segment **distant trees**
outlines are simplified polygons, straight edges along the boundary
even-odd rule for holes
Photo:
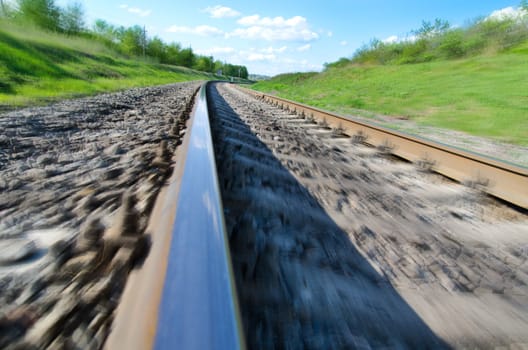
[[[223,74],[229,76],[245,78],[245,80],[248,76],[248,72],[246,67],[244,66],[233,65],[229,64],[225,64],[222,68],[223,70]]]
[[[144,32],[142,27],[137,25],[118,31],[120,44],[119,46],[122,52],[130,56],[139,56],[142,54],[144,45],[145,45]]]
[[[213,57],[211,56],[201,56],[196,59],[194,66],[192,67],[197,70],[209,72],[214,72],[214,66],[215,66]]]
[[[0,17],[8,17],[10,13],[10,6],[7,4],[6,4],[5,0],[0,0]]]
[[[175,63],[177,65],[192,68],[196,62],[196,58],[192,49],[193,48],[187,48],[180,50],[179,54]]]
[[[174,64],[176,65],[178,61],[179,53],[180,55],[181,48],[180,44],[176,43],[170,43],[172,44],[165,45],[166,57],[165,61],[162,61],[162,63]]]
[[[221,71],[223,75],[247,78],[248,72],[246,67],[233,65],[214,60],[213,56],[199,55],[195,54],[191,47],[183,48],[177,43],[165,43],[158,37],[148,38],[143,27],[136,25],[129,27],[115,26],[101,19],[96,20],[91,28],[86,27],[83,8],[80,2],[72,2],[63,8],[57,6],[54,0],[16,0],[13,6],[4,0],[0,0],[0,16],[23,22],[29,22],[45,30],[63,33],[67,35],[82,35],[101,42],[107,46],[125,55],[132,56],[147,56],[165,64],[182,66],[206,72],[214,73]]]
[[[60,13],[59,9],[55,4],[53,0],[18,0],[18,10],[16,17],[22,20],[31,22],[44,29],[54,31],[60,29]]]
[[[161,39],[157,37],[152,37],[148,42],[146,46],[146,54],[151,57],[155,57],[159,59],[161,63],[168,63],[168,55],[167,53],[168,47]]]
[[[434,22],[426,21],[422,21],[422,26],[417,30],[411,32],[419,38],[426,39],[439,34],[445,33],[451,27],[448,21],[437,18]]]
[[[85,30],[84,15],[84,11],[82,5],[77,2],[72,3],[63,8],[61,8],[55,4],[54,0],[17,0],[15,8],[11,8],[5,4],[3,0],[1,4],[2,12],[5,17],[11,17],[19,21],[32,23],[43,29],[50,31],[62,32],[71,35],[76,35]]]
[[[104,43],[105,45],[116,48],[119,41],[120,34],[118,29],[109,23],[101,19],[97,19],[94,23],[91,31],[95,39],[96,39]]]
[[[59,22],[59,26],[61,30],[70,35],[80,34],[85,29],[84,14],[84,10],[81,4],[77,2],[73,3],[69,4],[64,9],[60,10]]]
[[[220,61],[215,61],[213,56],[199,55],[195,54],[192,48],[182,48],[179,43],[174,43],[166,44],[160,38],[155,36],[151,38],[146,37],[142,27],[136,26],[128,28],[120,27],[116,27],[103,20],[100,19],[95,21],[91,32],[94,38],[119,51],[127,55],[138,56],[142,55],[144,47],[146,56],[157,59],[160,63],[187,67],[206,72],[215,73],[221,71],[223,75],[230,76],[239,77],[247,79],[249,74],[246,67],[228,64]]]

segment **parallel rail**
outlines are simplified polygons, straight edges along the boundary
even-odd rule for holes
[[[427,164],[434,171],[462,183],[475,183],[487,193],[524,209],[528,209],[528,169],[503,162],[480,155],[404,133],[336,114],[299,103],[253,90],[239,88],[250,94],[269,103],[288,108],[290,111],[317,119],[328,126],[337,129],[350,136],[355,136],[372,145],[385,148],[392,154],[412,162],[421,162]]]
[[[106,349],[241,349],[245,348],[226,232],[214,157],[206,96],[206,83],[198,93],[182,146],[178,148],[175,158],[176,165],[168,186],[158,197],[147,231],[153,233],[153,244],[149,255],[142,268],[130,276],[114,322],[113,329],[105,345]]]

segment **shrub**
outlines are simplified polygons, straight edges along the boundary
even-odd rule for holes
[[[423,21],[420,29],[411,31],[414,35],[411,40],[402,41],[394,43],[385,43],[377,39],[372,39],[369,44],[364,45],[354,53],[351,59],[343,58],[336,62],[324,64],[328,68],[341,66],[350,62],[361,64],[408,64],[425,62],[437,59],[455,59],[479,54],[485,51],[492,52],[500,52],[521,46],[528,41],[528,0],[523,0],[518,10],[518,14],[512,17],[492,18],[480,18],[461,28],[452,29],[447,21],[437,19],[433,22]]]
[[[464,34],[463,30],[451,30],[443,35],[438,48],[439,54],[441,57],[452,58],[458,58],[464,56],[466,52],[466,49],[464,45]]]

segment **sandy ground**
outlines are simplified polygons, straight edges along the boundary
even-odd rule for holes
[[[227,85],[220,85],[213,90],[214,132],[220,181],[238,289],[249,349],[410,348],[467,348],[528,347],[528,216],[501,204],[474,189],[470,189],[391,157],[382,151],[362,145],[290,113],[260,102]]]

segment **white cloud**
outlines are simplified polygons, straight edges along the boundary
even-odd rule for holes
[[[318,39],[319,35],[311,30],[307,22],[306,18],[300,16],[296,16],[286,19],[280,16],[276,17],[261,17],[257,15],[242,17],[237,23],[247,28],[236,28],[233,32],[226,34],[226,38],[233,37],[238,37],[246,39],[261,39],[269,41],[310,41]]]
[[[400,41],[400,38],[398,36],[394,35],[393,35],[381,41],[384,43],[389,44],[396,43]]]
[[[344,40],[340,42],[340,45],[343,46],[347,46],[348,44],[349,43],[345,40]]]
[[[261,39],[269,41],[311,41],[318,38],[317,34],[306,29],[298,30],[294,28],[276,29],[257,26],[246,28],[239,28],[228,34],[227,37],[239,37],[245,39]]]
[[[125,4],[122,4],[118,7],[129,12],[140,16],[141,17],[145,17],[150,15],[151,14],[151,10],[144,10],[140,8],[136,7],[131,7]]]
[[[197,53],[201,55],[207,55],[226,54],[231,54],[235,52],[235,49],[230,47],[211,47],[213,48],[196,50],[196,54]]]
[[[327,34],[328,37],[332,37],[333,36],[333,32],[332,31],[328,31]]]
[[[238,23],[242,25],[250,25],[257,24],[256,22],[259,20],[260,16],[258,15],[254,15],[250,16],[246,16],[238,20],[237,23]]]
[[[217,5],[218,6],[208,7],[204,10],[204,12],[209,13],[212,18],[221,18],[236,17],[240,16],[240,12],[225,6]]]
[[[236,22],[240,24],[246,26],[253,26],[257,25],[267,27],[274,27],[278,28],[306,26],[307,23],[306,18],[299,16],[295,16],[291,18],[286,19],[281,16],[275,17],[274,18],[268,17],[262,17],[262,19],[259,15],[245,16]]]
[[[206,25],[202,25],[194,27],[180,26],[174,25],[166,29],[167,32],[176,33],[181,33],[192,34],[202,36],[217,36],[225,34],[223,31],[215,27],[210,26]]]
[[[303,52],[308,50],[311,49],[311,44],[307,44],[302,46],[301,46],[297,48],[298,53],[299,52]]]
[[[245,54],[245,59],[251,62],[258,61],[275,61],[276,59],[276,55],[272,54],[254,53],[247,53],[249,54]],[[241,54],[244,56],[244,53]]]
[[[418,36],[414,35],[408,35],[404,37],[400,37],[396,35],[392,35],[380,41],[385,44],[390,44],[406,42],[415,42],[417,39],[418,41]]]
[[[287,50],[287,46],[283,46],[279,48],[274,48],[270,46],[270,47],[262,49],[260,49],[260,52],[271,54],[274,53],[283,53]]]
[[[517,19],[517,20],[523,18],[523,17],[528,15],[527,11],[521,8],[515,8],[510,6],[499,10],[494,11],[485,19],[488,20],[496,20]]]
[[[139,8],[135,8],[135,7],[133,8],[128,8],[128,11],[131,13],[137,14],[142,17],[145,17],[150,15],[151,14],[151,10],[143,10]]]

